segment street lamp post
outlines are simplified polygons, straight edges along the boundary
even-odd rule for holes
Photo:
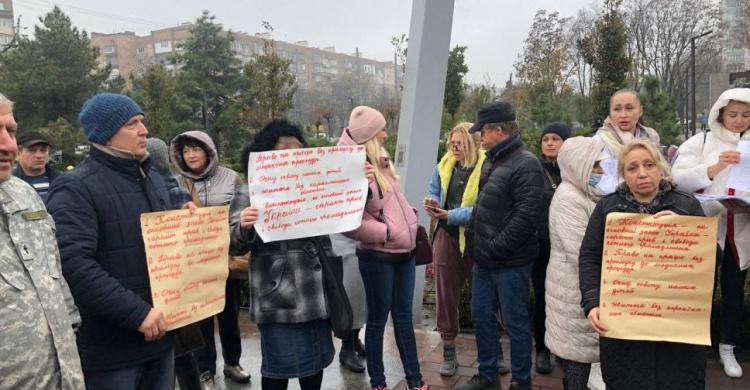
[[[208,115],[207,98],[207,94],[205,90],[205,89],[198,87],[193,87],[197,90],[202,92],[203,101],[202,106],[202,113],[205,124],[205,130],[208,135],[209,133],[209,124]]]
[[[350,111],[352,111],[353,110],[355,106],[354,102],[354,98],[349,96],[344,95],[340,95],[350,100]]]
[[[692,103],[692,112],[690,126],[692,135],[696,135],[696,131],[695,120],[697,115],[696,110],[695,96],[696,94],[695,67],[695,40],[710,34],[714,31],[712,29],[697,36],[691,38],[690,42],[691,44],[691,64],[692,72],[691,76],[692,96],[691,95]]]

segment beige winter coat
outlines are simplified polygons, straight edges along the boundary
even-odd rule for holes
[[[599,345],[598,336],[589,323],[581,307],[581,296],[579,288],[579,249],[591,214],[601,196],[600,191],[588,185],[588,181],[592,168],[602,152],[605,145],[591,138],[575,137],[565,141],[561,149],[557,160],[562,176],[562,182],[556,191],[550,206],[549,219],[551,250],[546,279],[546,327],[545,344],[556,356],[576,362],[591,363],[599,361]]]

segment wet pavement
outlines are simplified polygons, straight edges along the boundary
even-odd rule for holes
[[[475,338],[471,335],[460,335],[456,340],[459,367],[456,376],[444,377],[438,373],[442,360],[442,342],[438,333],[432,330],[434,326],[416,325],[415,331],[422,372],[425,382],[429,384],[431,390],[452,389],[467,382],[477,371]],[[253,389],[260,390],[260,365],[261,359],[259,333],[256,326],[249,321],[247,312],[242,311],[240,316],[243,344],[241,364],[252,376],[250,384],[238,384],[224,378],[222,374],[223,363],[220,351],[218,353],[216,384],[219,389]],[[339,365],[337,355],[332,364],[324,370],[322,390],[370,390],[367,374],[359,374],[351,372]],[[407,390],[398,352],[391,327],[387,327],[384,343],[384,362],[388,384],[392,390]],[[750,363],[742,364],[745,375],[742,379],[733,379],[726,376],[718,360],[709,359],[706,381],[708,390],[750,389]],[[533,390],[554,390],[562,389],[562,367],[556,365],[551,375],[539,375],[532,368]],[[502,339],[506,360],[510,355],[509,340],[506,335]],[[504,390],[509,387],[510,373],[500,377]],[[299,386],[296,380],[291,380],[289,390],[298,390]],[[340,340],[335,339],[334,343],[338,351]],[[217,336],[217,349],[220,349],[220,343]]]

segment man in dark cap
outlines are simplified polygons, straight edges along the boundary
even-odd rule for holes
[[[17,165],[12,174],[30,184],[44,201],[52,181],[59,176],[59,172],[55,170],[48,164],[50,143],[44,135],[37,131],[27,131],[20,134],[17,138],[18,148]]]
[[[471,310],[475,328],[479,366],[478,373],[460,390],[500,389],[498,355],[499,346],[496,313],[499,306],[504,325],[511,342],[511,390],[531,390],[531,357],[532,343],[530,322],[526,304],[529,291],[529,281],[534,260],[538,253],[537,228],[544,209],[543,189],[544,179],[541,164],[521,140],[514,110],[507,102],[494,102],[480,108],[477,121],[469,133],[481,132],[482,143],[488,151],[482,170],[479,188],[479,196],[466,231],[468,256],[474,261]]]

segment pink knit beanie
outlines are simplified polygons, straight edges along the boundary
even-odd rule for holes
[[[383,115],[378,111],[372,108],[365,106],[359,106],[354,108],[350,116],[348,130],[351,137],[357,144],[362,144],[375,137],[378,133],[384,129],[386,125],[386,121]]]

